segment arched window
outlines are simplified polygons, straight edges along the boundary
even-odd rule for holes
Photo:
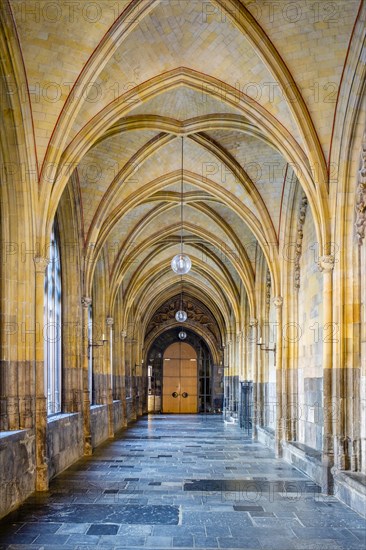
[[[44,317],[45,321],[44,334],[45,376],[47,392],[47,411],[48,415],[55,414],[61,412],[61,392],[62,370],[61,314],[61,262],[59,240],[59,236],[56,222],[54,222],[51,235],[49,254],[49,262],[45,276],[45,302]]]

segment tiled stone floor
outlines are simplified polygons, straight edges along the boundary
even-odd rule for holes
[[[52,481],[49,493],[32,495],[23,506],[0,523],[0,549],[41,549],[86,550],[90,548],[108,549],[169,548],[296,550],[361,550],[366,547],[366,521],[334,498],[322,495],[312,481],[283,461],[274,458],[272,451],[247,437],[237,426],[223,423],[221,417],[156,415],[142,418],[113,441],[98,448],[92,458],[82,460]]]

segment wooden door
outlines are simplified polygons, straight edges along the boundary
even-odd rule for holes
[[[163,364],[163,397],[162,412],[167,413],[198,413],[198,408],[197,387],[198,383],[197,374],[197,356],[195,351],[189,344],[182,342],[177,342],[168,347],[164,353]]]

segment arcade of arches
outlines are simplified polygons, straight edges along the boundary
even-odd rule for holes
[[[365,512],[366,442],[366,265],[365,2],[358,0],[268,2],[257,0],[111,0],[89,1],[2,0],[0,7],[0,103],[1,358],[0,367],[0,435],[1,517],[16,507],[35,490],[46,492],[50,479],[142,415],[152,411],[220,415],[222,422],[236,423],[309,475],[328,495],[333,492],[360,514]],[[181,238],[193,268],[181,277],[171,270],[171,260],[179,250]],[[181,305],[189,317],[183,324],[174,315]]]

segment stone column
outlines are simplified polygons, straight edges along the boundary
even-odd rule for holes
[[[120,334],[121,338],[121,365],[120,369],[121,383],[121,393],[120,397],[122,405],[123,426],[127,428],[128,422],[127,414],[126,393],[126,381],[125,374],[126,376],[125,363],[125,343],[127,335],[127,330],[122,330]]]
[[[114,418],[113,395],[113,325],[114,321],[112,317],[107,317],[106,321],[108,329],[109,335],[109,353],[107,363],[107,395],[108,417],[108,426],[109,438],[114,438]]]
[[[328,494],[332,494],[333,490],[333,477],[331,471],[334,464],[333,429],[333,421],[337,422],[337,404],[333,400],[333,375],[332,362],[333,345],[331,337],[323,338],[323,426],[322,475],[322,492]],[[318,265],[323,274],[323,325],[324,329],[331,328],[332,324],[333,288],[333,271],[335,259],[333,255],[324,255],[319,258]]]
[[[42,329],[44,325],[44,295],[45,273],[47,267],[49,263],[49,259],[38,256],[34,258],[34,263],[36,275],[35,280],[35,322],[36,326],[35,339],[35,382],[36,412],[35,416],[36,448],[36,491],[47,491],[49,486],[48,477],[47,450],[47,443],[46,439],[47,433],[47,405],[45,379],[44,344]]]
[[[249,320],[249,324],[252,330],[252,337],[250,342],[252,347],[252,366],[253,392],[253,416],[252,421],[253,437],[257,439],[258,433],[257,427],[258,425],[258,410],[259,404],[257,401],[257,396],[256,387],[258,382],[257,378],[258,368],[258,348],[257,344],[258,340],[258,320],[254,318]]]
[[[283,408],[286,403],[283,394],[283,380],[284,374],[283,370],[282,357],[283,332],[282,327],[282,314],[283,298],[279,296],[273,299],[273,302],[276,309],[276,321],[277,327],[275,361],[276,359],[276,399],[277,403],[276,418],[275,451],[277,457],[281,457],[283,452],[282,447],[282,441],[284,437],[284,424],[285,420],[283,413]]]
[[[84,444],[84,455],[88,456],[92,455],[91,429],[90,428],[90,406],[89,383],[89,338],[88,340],[89,307],[92,303],[92,299],[88,297],[82,297],[81,301],[82,305],[82,381],[83,403],[83,422]]]

